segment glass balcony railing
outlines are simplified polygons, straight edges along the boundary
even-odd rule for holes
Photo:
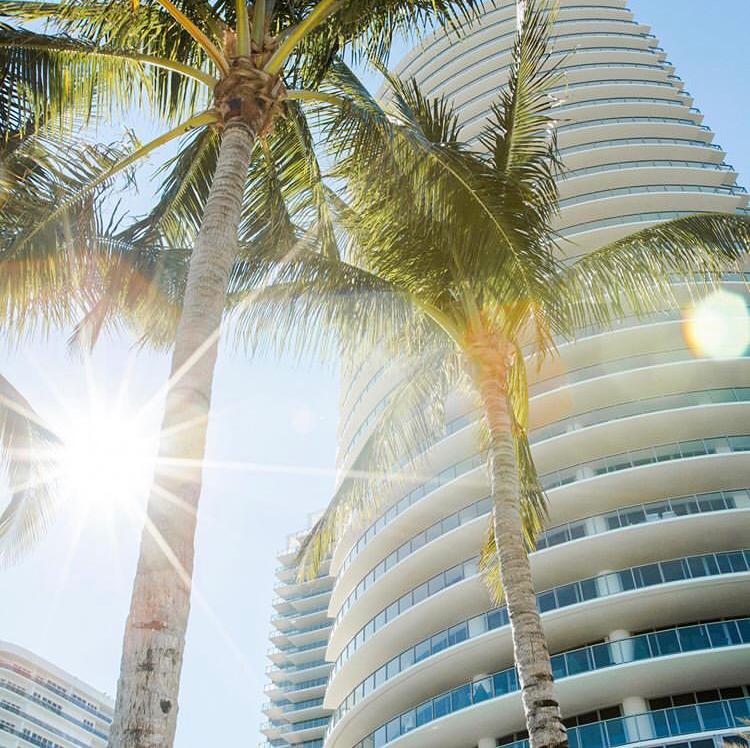
[[[672,145],[684,147],[692,147],[716,150],[721,152],[721,147],[715,144],[709,143],[699,140],[675,138],[649,137],[638,137],[634,138],[623,138],[598,141],[591,142],[565,148],[560,150],[560,155],[564,157],[576,153],[614,147],[637,145]]]
[[[311,643],[306,645],[286,647],[272,647],[267,650],[267,654],[271,655],[278,654],[289,655],[299,653],[324,647],[327,645],[327,639]]]
[[[568,124],[558,125],[557,130],[558,134],[592,127],[607,126],[617,126],[635,124],[662,124],[686,126],[700,129],[704,131],[711,131],[708,126],[696,124],[693,120],[688,119],[661,117],[637,116],[632,117],[602,118],[580,121]]]
[[[468,33],[462,37],[461,54],[465,59],[473,52],[491,46],[496,58],[498,46],[502,39],[512,39],[515,35],[514,28],[505,33],[493,35],[489,39],[487,32],[502,25],[507,25],[513,19],[506,17],[491,23],[487,15],[483,15],[483,22],[476,30]],[[437,64],[434,71],[428,74],[423,78],[419,76],[426,68],[436,63],[446,55],[455,54],[455,49],[452,45],[425,57],[424,51],[433,47],[434,43],[425,47],[419,57],[404,67],[400,76],[419,77],[423,86],[435,75],[444,68]],[[573,37],[594,36],[637,37],[641,38],[646,35],[640,33],[624,32],[590,32],[562,34],[553,35],[553,40]],[[632,27],[638,27],[637,23],[629,19],[604,19],[588,18],[586,19],[559,19],[556,24],[622,23]],[[503,11],[514,6],[505,4],[496,10]],[[477,59],[473,64],[480,64],[490,56]],[[412,69],[412,65],[422,59],[424,60],[417,67]],[[472,44],[473,37],[481,35],[477,42]],[[430,90],[425,89],[425,95],[431,95]],[[637,48],[640,53],[648,49]],[[568,6],[565,11],[576,9]],[[587,6],[581,6],[581,10]]]
[[[750,489],[739,489],[731,491],[719,491],[667,499],[629,506],[554,527],[540,534],[536,541],[536,550],[539,551],[579,539],[623,528],[681,517],[746,508],[750,508]]]
[[[320,678],[312,679],[297,683],[286,681],[275,684],[268,684],[265,690],[274,690],[274,687],[283,693],[291,693],[326,685],[328,681],[328,676]]]
[[[290,603],[322,596],[330,593],[333,586],[313,591],[312,592],[302,593],[286,597],[281,595],[276,596],[273,601],[273,605],[284,603]]]
[[[743,187],[711,187],[700,185],[645,185],[601,190],[588,193],[560,201],[559,205],[561,209],[598,200],[615,197],[648,194],[680,193],[697,194],[706,194],[732,196],[743,196],[747,194],[747,190]]]
[[[450,466],[436,475],[429,481],[412,490],[397,503],[388,509],[380,518],[370,525],[350,551],[342,567],[340,574],[348,567],[355,556],[390,522],[416,502],[439,487],[476,468],[486,462],[482,456],[475,455]]]
[[[750,619],[745,619],[681,627],[642,635],[619,641],[592,645],[552,657],[552,669],[556,681],[584,673],[606,669],[629,663],[695,652],[750,644]],[[354,748],[378,748],[419,727],[473,705],[514,693],[520,689],[515,668],[509,668],[482,679],[467,683],[426,701],[382,725]],[[579,731],[577,738],[570,741],[571,745],[589,748],[606,745],[621,745],[639,740],[669,737],[675,734],[664,730],[671,723],[646,720],[635,733],[622,729],[617,729],[618,742],[603,743],[596,740],[596,731],[603,724],[620,728],[627,724],[628,717],[570,729],[569,732]],[[720,719],[715,711],[707,729],[714,730],[742,724]],[[750,699],[740,699],[744,713],[741,717],[750,717]],[[696,716],[701,707],[709,705],[692,705],[692,715]],[[688,732],[702,732],[699,728]]]
[[[554,106],[555,113],[559,113],[586,107],[601,107],[615,105],[653,104],[661,106],[677,107],[691,112],[695,114],[701,114],[700,110],[695,107],[687,107],[685,102],[672,99],[666,99],[655,97],[610,97],[604,98],[590,99],[578,102],[564,103]]]
[[[750,550],[712,554],[708,554],[652,563],[604,574],[539,592],[536,596],[540,614],[591,600],[624,592],[677,581],[709,576],[750,571]],[[353,636],[337,658],[330,677],[334,677],[344,663],[381,628],[417,604],[468,578],[474,577],[480,572],[478,555],[450,568],[411,590],[382,610]],[[402,668],[400,656],[405,656],[404,662],[414,662],[449,646],[452,635],[459,642],[493,628],[509,625],[506,606],[501,606],[442,632],[420,643],[422,658],[417,658],[416,647],[397,657],[371,676],[373,688],[385,681],[389,666],[396,672]]]
[[[358,406],[370,391],[375,387],[385,374],[393,365],[394,361],[388,361],[383,364],[372,376],[360,392],[356,400],[347,406],[347,414],[342,424],[339,429],[339,434],[343,434],[346,430]]]
[[[712,455],[750,452],[750,435],[736,435],[669,443],[643,449],[626,452],[587,462],[542,475],[540,479],[543,489],[547,491],[579,481],[627,469],[663,462]]]
[[[329,721],[329,717],[324,717],[318,718],[282,725],[279,731],[283,734],[291,732],[297,732],[318,727],[323,727],[327,725]]]
[[[454,89],[447,91],[443,90],[439,93],[447,98],[451,98],[464,91],[467,86],[479,80],[486,80],[488,76],[498,76],[510,70],[510,64],[505,64],[489,69],[482,68],[482,78],[476,79],[475,68],[485,62],[489,62],[497,58],[497,53],[483,56],[461,72],[450,75],[433,86],[424,93],[428,96],[433,95],[451,81],[461,78],[468,80]],[[565,74],[586,69],[619,69],[632,68],[655,70],[659,71],[664,69],[662,64],[637,63],[584,63],[586,64],[560,65],[559,70]],[[585,82],[570,84],[555,89],[551,89],[549,93],[562,92],[579,86],[594,85],[602,85],[608,82],[619,83],[668,86],[679,92],[678,88],[672,83],[666,82],[654,82],[647,79],[626,80],[606,79],[601,79],[594,82]],[[496,94],[496,90],[489,94],[484,91],[462,101],[454,108],[458,114],[478,101],[485,99],[492,99]],[[556,53],[552,53],[551,57],[566,57],[570,54],[567,50]],[[627,51],[622,48],[607,48],[618,52]],[[643,49],[630,49],[631,52],[642,53]],[[590,48],[582,51],[594,51]]]
[[[716,164],[702,161],[695,161],[665,159],[661,160],[641,160],[608,164],[602,164],[566,171],[561,177],[561,182],[565,183],[571,179],[592,174],[612,171],[617,172],[630,169],[649,168],[686,168],[727,172],[733,171],[733,167],[725,163]]]
[[[684,347],[673,351],[638,355],[581,368],[564,374],[534,383],[529,388],[532,396],[563,386],[632,369],[693,359],[692,353]],[[349,551],[342,564],[339,576],[348,568],[354,559],[361,551],[385,526],[411,506],[436,488],[479,466],[482,462],[478,455],[451,466],[427,483],[421,485],[411,491],[396,504],[391,507],[366,529]],[[447,434],[453,433],[477,419],[475,414],[467,414],[450,422]],[[549,427],[550,432],[542,438],[548,438],[555,429],[568,429],[576,417]],[[738,388],[736,391],[744,402],[744,388]],[[625,418],[629,405],[623,405],[621,412]],[[540,441],[532,431],[532,443]],[[592,327],[590,332],[595,333],[599,328]]]
[[[619,217],[584,222],[559,230],[558,234],[563,237],[571,236],[599,229],[622,225],[645,223],[660,222],[695,214],[702,211],[661,211],[659,212],[647,212],[628,215]]]
[[[540,550],[594,535],[630,526],[690,515],[750,507],[750,492],[746,488],[734,491],[716,492],[665,499],[659,501],[625,507],[551,528],[539,535],[536,542],[536,549]],[[479,517],[489,517],[492,506],[491,497],[487,496],[468,506],[443,518],[401,545],[367,573],[345,600],[336,616],[337,624],[360,596],[388,571],[427,544]]]
[[[89,748],[89,744],[77,739],[44,721],[39,719],[20,709],[16,705],[0,700],[0,712],[5,711],[14,716],[21,719],[24,723],[38,727],[79,748]],[[11,728],[6,731],[22,736],[30,742],[38,745],[42,745],[41,740],[37,741],[29,730],[18,730],[11,732],[14,729],[0,718],[0,728],[6,727]],[[107,736],[100,733],[95,733],[106,739]]]
[[[0,670],[4,669],[20,675],[24,678],[37,684],[69,702],[109,724],[112,722],[112,717],[101,712],[93,705],[76,696],[74,693],[69,693],[61,688],[56,687],[51,683],[17,666],[13,663],[0,660]]]
[[[730,730],[745,731],[750,715],[750,699],[732,699],[671,708],[617,718],[587,725],[568,728],[568,739],[570,748],[612,748],[647,741],[704,733],[711,735],[709,744],[704,740],[697,740],[672,746],[677,748],[745,748],[747,741],[736,735],[712,736],[718,730]],[[521,740],[507,745],[502,748],[529,748],[529,740]],[[670,745],[657,745],[652,748],[671,748]]]
[[[573,110],[593,107],[599,109],[615,105],[631,106],[639,104],[650,104],[667,107],[675,107],[696,114],[701,114],[700,110],[695,107],[688,107],[684,101],[654,97],[609,97],[605,98],[587,99],[579,102],[563,103],[557,103],[553,105],[555,115]],[[487,118],[487,112],[481,112],[461,121],[461,126],[466,127]],[[695,121],[690,124],[696,125]]]
[[[593,426],[641,415],[659,412],[664,412],[699,406],[732,403],[750,402],[750,387],[745,388],[724,388],[712,390],[703,390],[631,401],[627,403],[597,409],[569,417],[532,431],[529,438],[530,444],[536,444],[549,439]]]
[[[696,360],[694,356],[685,346],[679,348],[652,353],[629,356],[579,368],[562,374],[539,380],[529,386],[530,395],[536,396],[555,389],[604,376],[645,368],[684,361]]]
[[[286,622],[296,619],[304,618],[327,610],[327,604],[309,610],[301,611],[303,612],[294,611],[290,613],[276,615],[271,618],[271,622],[274,624]]]
[[[107,733],[98,730],[91,724],[84,721],[80,720],[69,714],[53,707],[38,695],[30,693],[13,682],[0,678],[0,690],[5,690],[22,697],[24,699],[32,702],[49,711],[58,718],[62,718],[82,729],[106,740],[108,736]],[[0,698],[0,706],[3,702]]]

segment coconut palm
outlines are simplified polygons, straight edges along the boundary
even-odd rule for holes
[[[432,23],[456,26],[474,5],[474,0],[301,0],[257,0],[250,9],[244,0],[214,3],[203,0],[24,2],[1,0],[0,17],[16,22],[34,21],[33,30],[6,23],[0,24],[0,58],[5,72],[0,83],[0,110],[22,127],[28,113],[62,134],[137,110],[164,123],[166,131],[147,144],[138,146],[89,181],[81,192],[59,199],[57,208],[13,236],[6,249],[15,259],[40,255],[53,266],[61,237],[52,245],[42,241],[45,229],[78,211],[82,200],[157,148],[190,133],[168,165],[160,198],[148,217],[102,242],[80,229],[86,241],[115,261],[96,274],[110,287],[111,297],[98,298],[89,310],[87,329],[96,331],[122,302],[152,313],[151,337],[159,329],[174,346],[163,424],[159,469],[150,498],[125,639],[111,746],[169,746],[174,741],[178,687],[188,615],[194,532],[219,327],[225,307],[227,286],[238,256],[238,236],[255,246],[277,241],[281,247],[295,232],[293,219],[309,210],[316,214],[318,238],[331,250],[333,239],[310,127],[300,103],[321,97],[314,89],[335,57],[348,51],[363,58],[384,58],[395,34]],[[131,279],[140,276],[172,280],[170,289],[179,303],[159,313],[161,301]],[[261,201],[269,192],[253,191],[259,182],[278,195],[282,181],[287,196],[300,192],[292,210]],[[175,335],[169,339],[170,324],[161,325],[160,314],[178,315]],[[139,250],[119,262],[136,241]],[[186,261],[190,266],[184,279],[178,272]]]
[[[507,85],[500,93],[475,152],[461,142],[458,120],[445,100],[424,98],[416,84],[391,80],[390,106],[382,108],[350,80],[349,93],[368,118],[330,110],[331,148],[342,189],[329,195],[337,220],[350,240],[339,258],[301,244],[287,257],[272,257],[235,280],[231,296],[237,335],[251,348],[307,354],[314,351],[343,352],[345,359],[361,359],[364,351],[378,350],[400,376],[358,457],[340,482],[332,502],[304,544],[300,562],[311,575],[351,523],[371,516],[379,495],[397,476],[406,454],[414,456],[443,435],[445,396],[463,383],[474,393],[482,418],[493,508],[482,564],[491,591],[506,600],[530,743],[535,748],[568,745],[553,684],[550,658],[538,612],[527,553],[545,517],[545,499],[536,476],[526,435],[528,403],[527,365],[554,353],[557,336],[572,337],[583,324],[606,324],[626,314],[643,315],[678,303],[673,290],[674,275],[699,288],[746,256],[750,243],[750,223],[743,217],[703,213],[655,225],[576,259],[574,246],[559,239],[551,226],[558,207],[556,179],[559,167],[548,91],[559,78],[546,53],[553,16],[536,2],[528,2]]]

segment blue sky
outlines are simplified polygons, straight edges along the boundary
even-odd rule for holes
[[[237,744],[255,745],[258,741],[275,556],[286,535],[302,526],[306,513],[325,505],[333,482],[338,391],[335,372],[318,366],[246,360],[243,355],[224,349],[218,369],[209,444],[209,459],[248,464],[245,469],[208,469],[197,541],[196,584],[201,600],[194,602],[186,653],[177,744],[180,748]],[[63,512],[45,542],[21,565],[0,573],[1,610],[0,637],[32,649],[99,688],[115,693],[122,634],[140,531],[126,515],[98,509],[81,525],[80,512]],[[750,97],[746,32],[750,25],[750,4],[745,0],[629,0],[640,21],[650,23],[717,137],[746,185],[750,185]],[[132,351],[128,340],[106,341],[86,366],[69,356],[63,337],[2,352],[0,371],[24,391],[44,416],[58,423],[85,412],[92,381],[105,398],[114,398],[125,379],[128,405],[136,411],[157,395],[144,421],[155,428],[160,410],[159,394],[168,367],[162,355]]]

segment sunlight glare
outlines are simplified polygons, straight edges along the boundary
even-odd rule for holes
[[[686,315],[683,325],[685,338],[691,350],[698,356],[718,359],[742,356],[750,344],[750,316],[744,297],[724,290],[718,290],[696,303]]]
[[[110,511],[118,505],[140,500],[149,486],[153,445],[139,433],[137,423],[116,408],[97,407],[92,404],[88,412],[78,413],[64,429],[61,469],[67,495],[78,504],[90,511],[104,510]]]

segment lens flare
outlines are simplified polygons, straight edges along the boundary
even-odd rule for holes
[[[152,457],[152,443],[139,432],[138,424],[116,409],[93,408],[87,413],[81,413],[67,424],[62,434],[63,448],[60,462],[62,477],[67,489],[66,493],[77,503],[90,511],[102,510],[109,512],[116,506],[139,499],[148,487]]]
[[[683,330],[685,339],[693,353],[699,357],[719,359],[739,357],[746,353],[750,344],[750,316],[745,299],[740,295],[719,289],[698,302],[686,312],[683,322]]]

